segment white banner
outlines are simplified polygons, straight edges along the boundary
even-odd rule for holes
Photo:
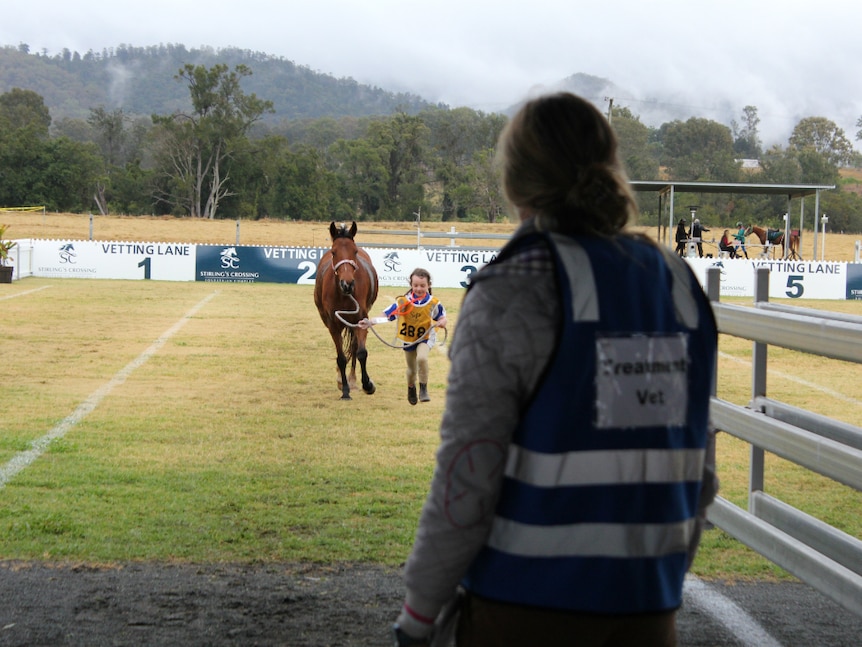
[[[15,278],[30,276],[66,278],[141,279],[179,281],[210,280],[252,282],[256,281],[313,284],[318,260],[326,250],[319,248],[295,247],[277,247],[65,240],[19,240],[13,256],[17,269]],[[705,287],[706,269],[715,265],[721,271],[721,296],[754,297],[755,267],[768,267],[770,271],[769,298],[814,299],[849,299],[862,297],[862,270],[858,264],[824,261],[742,259],[686,258],[701,285]],[[414,249],[410,248],[365,248],[371,257],[379,276],[380,286],[408,289],[410,273],[417,268],[424,268],[432,275],[432,286],[442,288],[465,288],[473,274],[496,257],[498,250],[473,250],[465,248]]]
[[[432,286],[449,288],[466,287],[472,274],[496,257],[497,252],[490,250],[446,249],[389,249],[365,248],[371,257],[379,276],[380,286],[403,286],[406,290],[409,286],[409,276],[416,267],[426,269],[432,276]]]
[[[120,242],[56,240],[33,240],[32,272],[34,276],[68,278],[144,279],[186,281],[194,280],[196,248],[193,244]]]
[[[818,299],[845,299],[847,288],[847,263],[824,261],[801,261],[767,260],[686,258],[704,288],[707,267],[719,267],[721,274],[721,297],[731,296],[754,297],[755,269],[759,267],[768,267],[770,271],[769,286],[769,298]]]

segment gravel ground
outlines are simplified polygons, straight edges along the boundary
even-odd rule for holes
[[[389,630],[404,597],[400,568],[351,564],[325,565],[274,564],[260,565],[172,565],[137,563],[106,567],[32,562],[0,561],[0,647],[205,646],[365,647],[390,645]],[[766,583],[710,583],[688,588],[677,622],[680,647],[859,647],[862,634],[862,619],[800,582],[787,581]]]
[[[113,567],[101,567],[0,561],[0,646],[75,646],[220,645],[314,647],[389,645],[388,629],[401,605],[403,590],[400,569],[365,565],[312,566],[308,565],[175,565],[129,564]]]

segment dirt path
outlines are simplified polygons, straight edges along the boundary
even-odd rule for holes
[[[341,646],[355,647],[389,645],[388,630],[401,603],[403,587],[398,569],[361,565],[323,566],[272,565],[260,566],[213,565],[209,566],[132,564],[117,568],[97,568],[0,561],[0,646],[161,646],[172,645],[219,646],[223,645],[312,647]]]
[[[388,630],[402,602],[403,588],[400,569],[368,565],[176,565],[132,564],[111,568],[0,561],[0,647],[186,647],[255,647],[268,646],[311,647],[358,647],[390,645]],[[677,623],[680,647],[794,647],[801,646],[858,647],[862,628],[862,619],[798,581],[766,583],[710,583],[706,585],[717,597],[687,589]]]

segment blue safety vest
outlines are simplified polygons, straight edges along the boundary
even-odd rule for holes
[[[612,240],[536,233],[502,251],[498,263],[541,237],[548,241],[555,263],[563,314],[562,329],[550,364],[516,431],[508,452],[504,480],[490,536],[463,580],[464,587],[478,595],[515,604],[605,614],[656,612],[680,606],[689,545],[694,531],[707,441],[708,403],[714,377],[717,332],[710,305],[688,266],[655,246],[623,236]]]

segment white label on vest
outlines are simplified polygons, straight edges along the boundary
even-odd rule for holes
[[[689,361],[687,347],[688,335],[682,334],[662,336],[601,337],[596,340],[596,428],[640,428],[660,426],[684,426],[687,417],[688,385],[687,375]]]

